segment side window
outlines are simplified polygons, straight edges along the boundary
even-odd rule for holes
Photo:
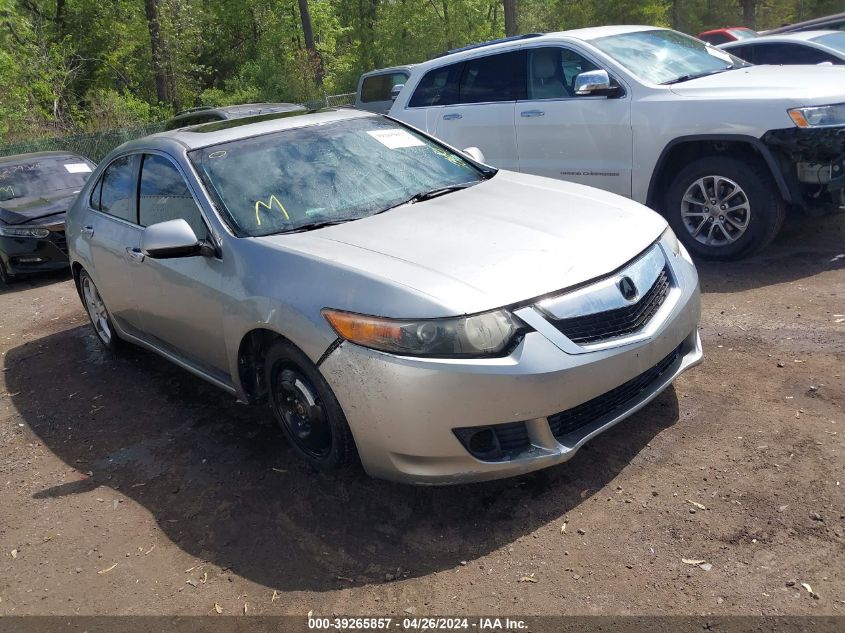
[[[755,56],[755,63],[777,65],[783,64],[798,65],[812,65],[834,61],[832,57],[822,52],[807,46],[796,44],[758,44]]]
[[[715,33],[707,36],[707,41],[714,45],[718,45],[726,43],[729,41],[732,41],[728,36],[723,33]]]
[[[529,68],[528,99],[534,100],[566,98],[575,97],[574,85],[576,76],[584,72],[598,70],[597,66],[579,54],[568,49],[555,47],[535,48],[529,50]]]
[[[100,190],[100,197],[98,209],[103,212],[133,223],[137,222],[134,191],[135,179],[137,172],[136,156],[124,156],[113,161],[106,170],[95,191]]]
[[[743,46],[731,47],[727,52],[732,55],[739,58],[749,62],[753,63],[753,52],[755,47],[747,45]]]
[[[463,63],[459,63],[428,71],[422,78],[409,102],[409,107],[424,107],[453,104],[457,102],[458,90],[458,83]]]
[[[157,155],[144,155],[139,188],[139,223],[144,227],[161,222],[180,218],[186,220],[200,239],[207,238],[208,231],[202,218],[200,211],[181,174],[169,160]]]
[[[407,75],[403,73],[390,73],[371,76],[366,78],[362,81],[361,101],[367,103],[389,101],[391,100],[391,93],[394,86],[404,84],[407,79]]]
[[[525,98],[525,52],[520,50],[512,52],[478,58],[469,60],[465,63],[461,78],[459,92],[459,103],[497,102],[512,101]]]

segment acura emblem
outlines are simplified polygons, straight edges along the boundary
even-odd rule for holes
[[[631,278],[627,276],[623,276],[618,282],[617,285],[624,299],[631,301],[637,297],[638,291],[636,286]]]

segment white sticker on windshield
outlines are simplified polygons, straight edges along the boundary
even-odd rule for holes
[[[64,166],[66,170],[70,173],[87,173],[92,171],[90,167],[84,163],[72,163],[70,164],[65,164]]]
[[[711,46],[707,46],[706,49],[707,53],[729,64],[733,62],[730,54],[726,52]]]
[[[425,145],[422,141],[406,131],[401,129],[394,129],[392,130],[384,130],[368,131],[367,133],[382,144],[391,149],[395,149],[419,146]]]

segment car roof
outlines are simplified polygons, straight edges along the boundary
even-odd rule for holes
[[[268,134],[274,132],[346,120],[379,116],[372,113],[347,108],[322,110],[318,112],[290,112],[269,114],[201,124],[158,133],[126,143],[117,149],[121,152],[148,149],[156,149],[178,151],[187,151],[235,140]]]
[[[405,64],[401,65],[377,69],[366,72],[361,75],[361,77],[368,77],[373,75],[386,74],[403,71],[407,71],[414,67],[414,66],[418,64]]]
[[[0,157],[0,165],[17,164],[24,163],[40,159],[51,158],[68,158],[79,159],[91,162],[90,160],[80,155],[67,151],[44,151],[42,152],[36,152],[11,155]]]
[[[790,32],[794,29],[802,29],[811,28],[815,26],[824,26],[831,23],[839,24],[845,21],[845,13],[838,13],[824,16],[771,29],[766,33],[777,34]]]
[[[809,41],[824,35],[838,34],[842,34],[842,31],[834,30],[810,30],[806,31],[794,32],[761,36],[755,40],[756,42],[777,41]]]
[[[753,31],[749,27],[739,26],[733,26],[729,27],[725,27],[703,31],[699,34],[701,35],[714,34],[727,32],[737,30],[742,30]]]

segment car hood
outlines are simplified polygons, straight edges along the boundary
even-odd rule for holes
[[[470,188],[352,222],[305,233],[259,238],[275,245],[295,249],[310,256],[331,260],[340,266],[405,287],[432,298],[454,314],[471,313],[521,302],[608,274],[638,255],[658,238],[667,225],[661,217],[636,202],[599,190],[570,183],[509,172],[501,171],[495,177]]]
[[[807,105],[814,105],[834,103],[845,101],[845,68],[833,66],[769,66],[762,65],[743,68],[707,76],[672,85],[671,89],[673,93],[686,97],[784,99]]]
[[[52,224],[63,220],[65,212],[69,209],[78,194],[78,190],[67,190],[53,193],[45,196],[16,198],[11,200],[0,201],[0,221],[10,225],[33,224]]]

